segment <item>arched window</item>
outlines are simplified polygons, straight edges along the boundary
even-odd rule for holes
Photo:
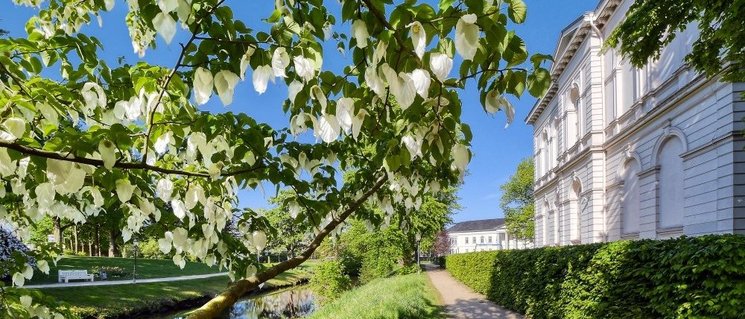
[[[621,217],[622,225],[622,233],[625,234],[638,233],[640,220],[639,203],[640,195],[638,174],[640,170],[637,161],[632,159],[626,162],[624,169],[623,179],[624,181],[624,191],[622,199],[622,213]]]
[[[570,192],[570,216],[569,225],[570,241],[573,243],[578,243],[582,237],[580,235],[581,231],[580,229],[581,225],[581,209],[579,200],[582,192],[582,187],[579,180],[575,178],[572,183],[572,188]]]
[[[569,119],[568,128],[569,132],[568,137],[568,146],[574,145],[582,136],[582,122],[585,116],[584,111],[581,107],[581,100],[579,88],[577,84],[573,84],[569,92],[569,107],[573,112],[568,112],[568,121]]]
[[[664,141],[659,151],[658,157],[658,164],[660,168],[658,190],[659,207],[658,214],[659,219],[658,226],[661,228],[668,228],[682,226],[684,213],[684,193],[683,163],[681,155],[683,152],[683,142],[677,137],[671,137]]]
[[[542,233],[543,245],[546,246],[550,245],[551,241],[549,241],[549,221],[548,223],[549,217],[549,206],[547,201],[543,201],[543,205],[541,208],[543,213],[542,220]]]
[[[545,129],[542,134],[542,148],[541,152],[542,158],[541,163],[542,161],[542,175],[544,175],[548,172],[549,168],[549,157],[550,159],[548,148],[548,133]]]

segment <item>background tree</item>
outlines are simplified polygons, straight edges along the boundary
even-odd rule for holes
[[[433,254],[438,257],[440,256],[444,256],[450,253],[451,242],[447,232],[448,231],[444,231],[444,230],[438,233],[432,248]]]
[[[700,32],[692,46],[692,50],[685,58],[686,62],[709,77],[713,77],[721,72],[725,81],[745,81],[745,29],[742,24],[745,13],[745,1],[741,0],[636,0],[630,8],[624,20],[607,39],[607,46],[620,48],[621,54],[630,59],[633,65],[640,67],[645,65],[651,60],[658,58],[662,49],[676,37],[677,33],[695,25]]]
[[[32,225],[48,215],[79,226],[102,211],[115,211],[122,218],[112,218],[111,244],[125,244],[151,226],[157,228],[159,247],[183,268],[187,257],[228,270],[234,284],[189,317],[212,318],[257,285],[301,264],[351,216],[379,225],[382,218],[360,210],[368,204],[381,208],[391,218],[395,213],[416,214],[425,196],[458,184],[470,160],[471,129],[462,119],[461,89],[472,86],[478,90],[485,112],[504,112],[510,122],[515,113],[505,96],[543,95],[551,79],[542,64],[548,56],[528,54],[524,41],[511,28],[527,19],[524,1],[443,0],[435,7],[427,3],[360,0],[330,1],[275,0],[261,20],[245,21],[223,0],[162,1],[65,0],[18,0],[17,5],[37,6],[23,36],[0,38],[0,73],[8,77],[0,86],[0,193],[24,208],[1,211],[0,219],[10,222],[24,240],[29,240]],[[266,218],[247,208],[236,212],[238,190],[266,185],[293,190],[291,202],[306,208],[299,220],[314,232],[308,247],[295,257],[267,268],[255,261],[273,228]],[[211,100],[228,106],[234,102],[233,93],[248,78],[258,94],[266,93],[270,82],[283,81],[289,90],[282,107],[288,124],[285,129],[258,122],[250,113],[259,108],[248,105],[234,106],[222,113],[206,112],[203,106]],[[131,43],[140,59],[130,62],[103,56],[103,44],[89,33],[88,25],[116,6],[127,13],[125,43]],[[348,51],[349,63],[341,69],[324,66],[324,48],[330,45]],[[28,318],[33,307],[23,307],[18,290],[8,290],[4,300],[16,305],[9,317]],[[145,54],[176,53],[167,65],[154,64],[144,58]],[[10,268],[16,284],[23,285],[28,265],[20,262]],[[171,43],[177,33],[185,34],[183,43]],[[49,251],[34,251],[35,256],[50,259]],[[355,171],[353,178],[340,180],[346,171]],[[401,227],[409,239],[414,228]],[[153,47],[170,45],[170,49],[152,51]]]
[[[510,235],[523,240],[533,241],[535,229],[534,220],[534,199],[533,195],[534,175],[534,164],[531,157],[521,161],[518,165],[515,174],[511,176],[509,180],[501,186],[502,194],[500,202],[500,206],[505,215],[505,224]]]

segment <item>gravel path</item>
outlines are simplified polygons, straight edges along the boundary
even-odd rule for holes
[[[469,288],[455,279],[446,271],[429,265],[425,265],[429,279],[440,294],[442,304],[445,308],[445,314],[447,318],[460,319],[521,319],[523,316],[503,308],[486,299],[483,295],[474,292]]]
[[[87,281],[81,282],[60,283],[31,285],[26,285],[22,288],[45,288],[43,289],[52,288],[64,288],[71,287],[94,286],[124,285],[136,283],[131,280],[114,280],[110,281],[97,281],[91,282]],[[220,273],[182,276],[157,278],[143,279],[137,279],[136,284],[144,283],[150,283],[165,282],[189,280],[209,278],[221,276],[226,276],[228,272],[222,272]]]

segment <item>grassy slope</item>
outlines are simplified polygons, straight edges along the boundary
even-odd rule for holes
[[[424,273],[421,273],[375,280],[365,285],[345,293],[331,303],[323,306],[308,319],[334,318],[339,319],[383,319],[392,318],[403,319],[426,318],[443,318],[438,302],[438,295]]]
[[[133,270],[134,263],[134,259],[130,258],[88,257],[64,257],[55,265],[50,263],[50,270],[49,275],[45,275],[37,270],[31,280],[26,282],[26,284],[57,283],[58,270],[88,270],[91,274],[91,269],[95,266],[113,266],[125,268],[130,274],[130,278]],[[221,272],[217,267],[207,267],[204,263],[187,262],[184,269],[180,269],[169,259],[147,259],[137,258],[137,278],[155,278],[179,276],[194,275]]]
[[[146,309],[158,309],[167,304],[219,293],[227,287],[228,281],[228,276],[221,276],[212,278],[183,281],[127,285],[57,288],[40,290],[46,295],[53,297],[59,301],[67,303],[78,313],[85,316],[93,316],[104,317],[125,314],[134,311]],[[295,284],[300,281],[308,279],[309,275],[308,271],[313,267],[302,266],[297,269],[287,272],[268,282],[272,286],[283,286]],[[138,261],[138,274],[139,272],[139,259]]]

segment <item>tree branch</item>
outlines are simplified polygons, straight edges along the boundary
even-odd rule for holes
[[[0,147],[11,149],[27,155],[77,163],[91,165],[99,167],[104,166],[103,160],[75,156],[68,157],[60,153],[49,151],[40,150],[23,145],[8,142],[0,141]],[[153,171],[165,174],[208,178],[212,176],[208,173],[192,172],[174,169],[170,169],[152,165],[142,162],[123,162],[117,161],[114,165],[114,167],[133,170],[146,170]],[[254,167],[221,173],[220,176],[232,176],[250,172],[265,168],[263,164]]]
[[[307,249],[300,255],[278,264],[250,278],[237,281],[234,285],[230,286],[228,289],[188,315],[187,319],[202,319],[213,318],[233,304],[238,299],[256,287],[261,283],[265,282],[275,277],[283,272],[298,266],[310,257],[313,253],[321,244],[324,239],[339,225],[343,222],[363,204],[368,198],[379,190],[384,185],[387,180],[387,174],[378,179],[374,185],[358,199],[351,203],[347,209],[343,211],[340,215],[322,229],[314,238]]]
[[[154,115],[166,92],[169,84],[176,74],[179,67],[182,66],[182,62],[186,54],[187,49],[196,39],[199,32],[199,27],[204,17],[212,15],[214,12],[225,0],[220,0],[202,17],[195,22],[196,27],[186,45],[182,46],[182,48],[176,63],[174,67],[165,80],[160,91],[157,102],[150,111],[148,120],[147,133],[145,139],[145,147],[143,151],[142,163],[146,163],[149,152],[150,142],[150,136],[152,131]]]

